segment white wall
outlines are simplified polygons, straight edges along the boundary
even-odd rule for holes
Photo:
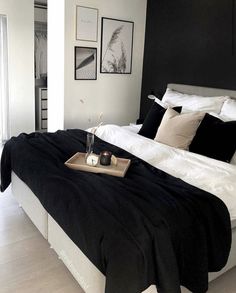
[[[146,14],[146,0],[80,0],[67,0],[66,3],[65,52],[66,59],[65,62],[65,128],[79,127],[83,128],[97,123],[100,112],[103,112],[103,122],[108,123],[125,124],[135,121],[139,116],[139,110],[141,90],[143,56]],[[132,74],[128,75],[100,74],[100,51],[101,29],[101,18],[102,16],[126,20],[134,21],[134,36],[133,53]],[[75,6],[79,4],[85,6],[99,8],[98,43],[79,41],[75,41],[75,25],[76,21]],[[97,81],[88,81],[74,80],[74,46],[86,46],[97,47],[98,67],[98,72]],[[85,104],[80,103],[81,98]]]
[[[51,75],[50,70],[54,70],[53,77],[58,76],[57,71],[61,76],[61,65],[64,64],[64,74],[65,78],[64,89],[64,104],[62,104],[61,95],[57,101],[53,92],[49,93],[49,99],[54,99],[54,105],[49,101],[49,124],[52,126],[50,114],[57,105],[60,109],[64,106],[64,116],[59,119],[57,114],[58,128],[62,127],[61,121],[64,119],[64,128],[86,128],[97,123],[99,114],[103,111],[103,122],[108,123],[125,124],[136,121],[139,115],[139,110],[141,90],[142,71],[145,29],[147,0],[65,0],[65,53],[64,58],[57,56],[57,67],[53,69],[49,68],[49,76]],[[101,16],[125,20],[129,20],[134,22],[134,38],[133,51],[132,74],[117,75],[111,74],[100,74],[100,51],[101,29]],[[74,80],[74,46],[85,46],[97,48],[98,66],[98,75],[96,81],[90,81]],[[99,12],[98,42],[88,42],[75,40],[76,9],[76,5],[98,8]],[[55,37],[51,44],[55,49],[50,49],[54,54],[54,59],[57,52],[58,45]],[[53,129],[49,126],[49,130],[56,130],[56,126],[54,122]],[[56,0],[48,0],[50,10],[50,2],[54,2],[56,6]],[[50,11],[49,12],[48,24],[50,29]],[[61,78],[57,83],[61,89]],[[60,25],[60,31],[63,35],[63,29]],[[57,96],[59,91],[54,89]],[[49,81],[49,92],[50,90],[50,79]],[[58,44],[62,45],[61,40]]]
[[[8,26],[8,41],[9,61],[9,65],[8,69],[9,73],[9,96],[10,126],[10,135],[16,135],[22,132],[32,132],[35,128],[35,111],[34,88],[34,31],[33,33],[34,25],[34,7],[33,0],[0,0],[0,14],[3,14],[7,16]]]
[[[65,43],[65,1],[69,0],[49,0],[48,3],[48,131],[55,131],[59,129],[64,129],[64,104],[65,94],[64,90],[65,80],[65,75],[64,71],[65,63],[65,49],[64,51]]]

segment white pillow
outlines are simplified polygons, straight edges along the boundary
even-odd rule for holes
[[[232,99],[230,98],[226,100],[223,105],[220,113],[220,117],[222,117],[222,119],[229,120],[236,120],[236,99]]]
[[[182,106],[182,112],[180,113],[184,113],[194,111],[213,112],[219,114],[224,103],[228,97],[226,96],[210,97],[206,97],[195,95],[184,94],[167,88],[166,92],[163,97],[162,102],[169,104],[171,107],[176,106]]]
[[[235,152],[233,157],[230,162],[230,164],[236,165],[236,152]]]
[[[236,120],[236,99],[234,99],[228,98],[224,103],[220,113],[220,117],[219,118],[225,121],[229,121]],[[236,151],[233,157],[230,162],[230,164],[236,165]]]

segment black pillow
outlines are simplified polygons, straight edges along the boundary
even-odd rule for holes
[[[158,103],[154,102],[151,107],[147,115],[139,132],[137,133],[145,137],[152,139],[154,139],[156,135],[158,129],[166,110],[166,109],[159,105]],[[172,108],[179,113],[181,112],[182,106],[178,107]]]
[[[229,162],[233,156],[236,149],[236,121],[231,121],[225,122],[207,113],[201,123],[191,144],[190,143],[189,151],[193,152],[213,158],[222,161]]]

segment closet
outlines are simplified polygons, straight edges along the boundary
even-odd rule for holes
[[[34,17],[35,23],[34,21],[35,43],[35,82],[35,119],[36,131],[42,132],[47,131],[47,5],[45,0],[43,3],[36,2],[34,8]]]

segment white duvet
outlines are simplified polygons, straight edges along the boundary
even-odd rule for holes
[[[220,198],[226,205],[229,211],[232,220],[236,220],[236,166],[193,153],[168,146],[154,141],[139,135],[125,128],[115,125],[106,125],[98,128],[95,135],[108,142],[114,144],[122,148],[147,162],[152,165],[176,177],[180,178],[186,182],[211,193]]]

